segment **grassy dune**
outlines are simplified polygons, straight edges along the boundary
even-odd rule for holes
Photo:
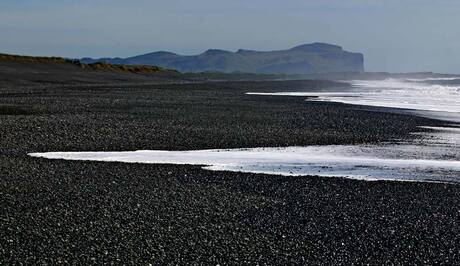
[[[176,72],[178,71],[166,69],[155,66],[135,65],[120,65],[103,63],[99,62],[88,64],[81,63],[79,60],[62,58],[63,57],[47,57],[25,56],[18,55],[0,54],[0,61],[20,62],[31,63],[36,63],[69,64],[77,66],[83,69],[92,70],[105,70],[121,72],[130,73],[139,73],[146,74],[150,73],[167,72]]]

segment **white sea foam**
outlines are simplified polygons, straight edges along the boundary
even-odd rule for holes
[[[416,79],[414,78],[411,79],[409,78],[405,80],[409,81],[419,82],[430,81],[447,81],[460,80],[460,77],[435,77],[433,78],[422,78]]]
[[[232,149],[226,150],[172,151],[145,151],[123,152],[64,152],[34,153],[29,156],[56,159],[135,163],[158,164],[176,164],[203,165],[206,169],[231,171],[276,174],[291,176],[307,175],[328,176],[339,176],[367,180],[402,180],[411,181],[416,180],[420,181],[427,180],[450,181],[455,180],[460,174],[460,162],[458,158],[440,159],[430,152],[426,152],[423,156],[414,157],[413,151],[419,148],[408,145],[396,145],[394,146],[319,146],[276,148]]]
[[[31,153],[30,156],[52,159],[159,164],[180,164],[201,165],[206,169],[256,173],[277,174],[291,176],[303,175],[332,176],[341,176],[363,180],[435,181],[444,182],[460,182],[460,130],[455,124],[450,127],[425,127],[433,132],[421,133],[413,133],[420,135],[419,140],[410,143],[363,146],[322,146],[217,150],[183,151],[146,151],[124,152],[65,152]],[[415,110],[418,114],[460,122],[460,87],[428,84],[422,82],[430,80],[402,80],[388,79],[377,81],[352,81],[353,90],[341,92],[319,92],[309,93],[299,92],[253,93],[247,94],[290,96],[311,96],[323,101],[333,101],[354,104],[410,109]]]
[[[324,101],[330,101],[350,104],[372,106],[396,108],[407,109],[421,111],[428,116],[458,121],[460,120],[460,86],[456,85],[441,85],[421,82],[421,78],[417,82],[400,79],[386,79],[384,80],[357,80],[351,81],[352,87],[352,91],[336,92],[286,92],[264,93],[247,93],[253,95],[301,96],[304,97],[317,97],[309,100]],[[442,80],[440,79],[424,79],[425,81],[430,80]]]

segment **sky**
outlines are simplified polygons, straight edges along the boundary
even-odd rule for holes
[[[301,44],[316,42],[326,42],[342,46],[345,50],[364,53],[366,71],[412,72],[419,71],[432,71],[446,73],[460,73],[460,0],[239,0],[171,0],[165,1],[149,0],[0,0],[0,53],[70,57],[75,58],[88,57],[125,57],[163,50],[184,54],[196,54],[211,48],[233,50],[241,49],[272,50],[286,49]]]

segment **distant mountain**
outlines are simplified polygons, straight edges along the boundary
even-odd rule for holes
[[[314,43],[297,46],[288,50],[268,51],[240,50],[233,52],[223,50],[211,49],[199,55],[187,56],[162,51],[126,58],[102,58],[98,59],[84,58],[80,60],[83,63],[90,63],[101,62],[113,64],[134,65],[150,65],[173,69],[183,72],[239,72],[273,74],[304,74],[338,72],[360,72],[364,71],[364,58],[363,54],[344,51],[340,46],[323,43]]]

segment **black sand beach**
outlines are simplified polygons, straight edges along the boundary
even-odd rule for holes
[[[309,91],[347,85],[327,81],[221,82],[182,84],[153,84],[149,78],[109,80],[105,86],[100,78],[82,76],[77,80],[63,79],[64,74],[46,76],[45,80],[37,81],[27,73],[8,80],[6,71],[0,82],[0,264],[204,264],[405,264],[457,264],[460,258],[460,189],[458,185],[448,184],[355,181],[341,178],[291,177],[206,171],[194,166],[152,165],[61,161],[28,157],[26,153],[50,151],[108,151],[154,149],[180,150],[300,145],[371,143],[413,137],[409,133],[421,130],[420,125],[440,125],[438,121],[341,104],[306,102],[300,97],[273,97],[244,95],[248,91],[277,91],[283,88]]]

